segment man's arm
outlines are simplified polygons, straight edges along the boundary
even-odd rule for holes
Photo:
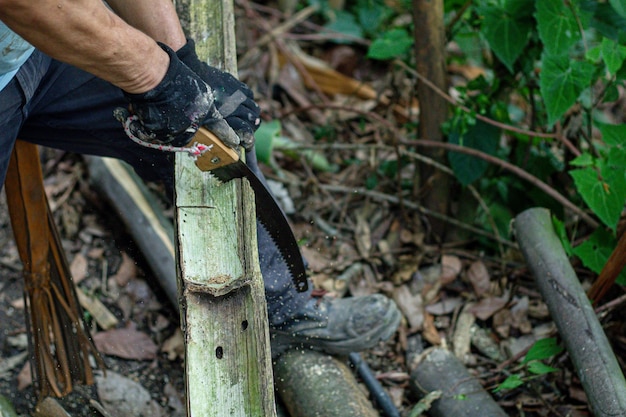
[[[110,7],[124,20],[134,27],[142,31],[152,38],[167,45],[175,51],[185,45],[186,39],[183,31],[172,0],[106,0]]]
[[[149,35],[133,27],[106,7],[101,0],[42,0],[38,1],[26,0],[0,0],[0,19],[9,27],[37,48],[54,58],[76,66],[112,83],[130,93],[143,93],[155,87],[163,79],[169,64],[168,56]],[[126,14],[137,7],[145,8],[149,4],[152,11],[148,15],[136,18],[142,30],[148,33],[152,31],[173,48],[178,47],[170,43],[180,42],[179,37],[183,35],[178,20],[169,0],[138,0],[131,2],[116,1],[113,3],[138,3],[137,6],[119,6],[119,11]],[[173,39],[164,35],[173,29]],[[166,3],[170,4],[170,8],[158,5]]]

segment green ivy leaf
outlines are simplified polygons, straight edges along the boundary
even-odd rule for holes
[[[524,12],[532,10],[533,2],[526,0],[510,0],[500,4],[490,4],[484,7],[480,8],[480,12],[483,17],[481,28],[481,32],[498,58],[505,64],[509,71],[513,72],[513,66],[528,42],[532,28],[532,20],[528,19]]]
[[[624,195],[617,190],[611,188],[611,185],[604,178],[600,178],[597,171],[592,166],[580,169],[572,170],[570,174],[574,180],[576,188],[585,202],[600,219],[606,225],[613,230],[615,230],[621,212],[624,206]],[[618,182],[618,189],[620,185]]]
[[[353,14],[341,10],[339,11],[334,11],[334,19],[324,27],[327,29],[347,35],[359,38],[363,38],[363,32],[361,26],[357,22]],[[340,42],[345,42],[345,39],[341,39]]]
[[[552,216],[552,223],[554,227],[556,233],[568,257],[573,254],[573,249],[571,245],[570,240],[567,234],[566,228],[564,223],[555,216]]]
[[[564,349],[563,347],[557,344],[556,338],[544,338],[536,341],[526,354],[524,359],[522,363],[525,364],[529,363],[531,361],[538,361],[550,358],[562,352]]]
[[[563,0],[541,0],[536,2],[536,12],[535,16],[537,21],[539,36],[543,43],[547,52],[551,54],[562,54],[567,52],[572,45],[581,39],[578,23],[572,11]]]
[[[413,44],[413,38],[409,35],[405,29],[397,28],[386,32],[379,38],[375,39],[370,46],[366,56],[373,59],[384,60],[392,59],[405,54]]]
[[[600,45],[596,45],[588,50],[585,55],[585,58],[595,63],[599,62],[602,57],[602,49]]]
[[[530,373],[537,375],[544,375],[550,373],[559,371],[559,369],[550,366],[543,363],[544,362],[536,361],[532,361],[528,364],[527,368]]]
[[[618,14],[623,17],[626,17],[626,0],[609,0],[609,3]]]
[[[619,15],[610,4],[594,1],[589,3],[594,4],[593,17],[590,22],[590,26],[604,36],[617,41],[623,45],[626,40],[626,31],[624,31],[624,27],[626,27],[626,18]]]
[[[508,390],[516,388],[524,384],[524,382],[521,378],[519,374],[513,374],[508,377],[493,390],[494,392],[498,392],[504,390]]]
[[[474,125],[468,126],[464,132],[461,130],[460,123],[455,124],[449,134],[449,142],[455,144],[464,146],[475,149],[494,155],[496,151],[501,132],[498,128],[478,120]],[[469,185],[477,179],[481,177],[489,166],[488,162],[470,155],[457,152],[448,152],[448,159],[458,181],[464,185]]]
[[[580,167],[584,167],[591,166],[594,164],[594,160],[591,154],[587,152],[585,152],[570,162],[571,165]]]
[[[540,90],[545,102],[546,110],[548,114],[548,124],[553,125],[577,100],[584,88],[589,87],[594,70],[594,66],[590,62],[584,61],[571,61],[568,55],[551,55],[544,52],[542,71],[540,75]]]
[[[585,266],[596,273],[600,273],[600,272],[608,259],[616,243],[615,237],[613,236],[603,228],[598,228],[582,243],[573,248],[573,254],[579,258]]]
[[[626,145],[626,124],[622,124],[618,125],[601,123],[597,122],[596,124],[602,134],[602,140],[608,145],[618,146],[622,145]]]
[[[356,10],[357,19],[364,32],[375,37],[374,35],[381,29],[383,22],[393,14],[393,9],[381,2],[366,0],[358,0]]]
[[[618,43],[607,38],[603,38],[601,45],[602,55],[608,71],[613,76],[622,66],[626,57],[626,46],[619,45]]]

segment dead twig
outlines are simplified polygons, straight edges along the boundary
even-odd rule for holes
[[[576,214],[592,228],[597,228],[600,224],[583,210],[579,208],[556,190],[543,181],[515,165],[494,156],[478,150],[454,144],[428,140],[429,139],[409,140],[397,128],[380,116],[371,112],[329,104],[323,104],[324,108],[329,109],[339,109],[352,111],[365,116],[371,118],[380,124],[390,129],[398,138],[398,143],[402,145],[424,147],[438,147],[446,149],[450,151],[458,152],[477,157],[500,167],[529,182],[557,201],[566,208]],[[334,145],[328,145],[334,149],[348,148],[355,145]],[[297,111],[304,111],[309,107],[297,109]],[[317,107],[322,105],[311,105]],[[304,148],[307,145],[300,145]]]
[[[581,153],[566,137],[558,133],[548,133],[538,132],[520,128],[496,121],[480,114],[476,113],[469,108],[463,105],[451,96],[439,88],[426,77],[425,77],[400,60],[396,60],[393,62],[420,80],[423,84],[427,86],[451,104],[467,113],[474,114],[475,118],[486,123],[507,131],[532,137],[548,139],[556,139],[563,143],[574,155],[579,156]]]

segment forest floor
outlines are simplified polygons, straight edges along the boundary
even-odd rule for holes
[[[548,363],[557,371],[531,378],[520,362],[534,341],[559,335],[512,236],[501,237],[499,245],[494,234],[477,235],[471,227],[478,209],[456,200],[444,239],[434,235],[431,219],[423,214],[418,197],[406,184],[416,180],[416,160],[399,160],[389,123],[399,126],[416,117],[413,98],[407,92],[414,91],[413,82],[384,65],[366,60],[361,47],[327,43],[312,23],[292,21],[291,31],[276,33],[279,41],[259,40],[267,30],[289,20],[273,8],[245,2],[237,4],[239,63],[239,76],[254,88],[266,123],[280,121],[279,136],[315,154],[314,158],[297,157],[305,152],[276,147],[269,165],[263,166],[267,177],[280,184],[293,208],[286,207],[310,269],[313,284],[339,297],[382,293],[396,300],[404,315],[402,326],[390,341],[364,353],[364,357],[404,417],[418,400],[409,388],[409,370],[405,356],[408,336],[420,333],[424,346],[444,346],[451,349],[509,416],[591,416],[583,389],[566,351],[552,357]],[[115,393],[101,381],[96,387],[81,387],[60,402],[72,417],[101,416],[96,403],[112,407],[109,415],[123,415],[110,404],[122,401],[138,401],[135,415],[184,416],[183,350],[177,313],[159,287],[144,259],[108,201],[91,188],[84,160],[78,155],[46,151],[44,168],[47,189],[75,280],[83,292],[100,300],[117,317],[116,331],[105,332],[94,324],[92,332],[105,359],[109,376],[122,392]],[[22,416],[31,413],[37,400],[27,368],[27,344],[21,267],[4,202],[0,208],[0,394],[9,399]],[[624,303],[600,304],[600,318],[621,364],[624,368]],[[312,54],[325,65],[316,77],[318,89],[307,87],[297,69]],[[350,79],[372,91],[357,98],[339,93]],[[511,374],[520,375],[524,383],[514,389],[494,390]],[[595,276],[575,265],[583,286],[588,287]],[[450,75],[459,79],[479,70],[469,67]],[[451,185],[450,194],[456,196],[464,194],[459,185]],[[290,50],[293,64],[285,64],[284,52]],[[377,98],[383,96],[391,101],[382,106]],[[620,294],[612,293],[606,299],[615,299]]]

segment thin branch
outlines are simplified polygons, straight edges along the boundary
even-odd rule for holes
[[[590,226],[594,228],[598,227],[599,223],[583,210],[574,204],[556,190],[538,178],[518,167],[508,162],[483,152],[470,148],[448,143],[433,141],[427,139],[409,140],[400,132],[400,130],[382,117],[375,113],[328,103],[323,105],[325,109],[338,109],[350,111],[363,115],[376,121],[391,130],[398,138],[398,143],[409,146],[428,147],[438,147],[474,156],[496,165],[531,183],[565,207],[576,214]],[[291,110],[293,112],[304,111],[312,107],[322,107],[314,104],[303,108]],[[331,145],[332,148],[339,149],[343,146],[349,147],[353,145]],[[309,147],[306,145],[299,145],[302,147]]]
[[[566,138],[564,136],[557,133],[545,133],[528,130],[515,127],[508,124],[502,123],[482,115],[474,112],[469,108],[463,105],[451,96],[436,86],[432,82],[405,63],[400,60],[395,60],[394,63],[401,67],[406,71],[410,73],[442,97],[452,105],[462,110],[467,113],[473,114],[476,119],[499,128],[503,130],[532,137],[548,139],[555,139],[561,142],[575,155],[580,155],[580,153],[576,147]]]
[[[405,207],[419,211],[421,213],[446,222],[460,228],[491,239],[509,247],[518,247],[510,241],[491,234],[483,230],[461,222],[451,217],[430,210],[416,203],[410,201],[404,200]],[[379,201],[385,201],[395,204],[399,204],[399,198],[380,192],[371,190],[361,187],[351,187],[339,185],[323,184],[318,185],[324,190],[332,192],[338,192],[346,194],[359,195],[363,195]]]
[[[402,141],[404,145],[427,147],[437,147],[474,156],[496,165],[504,169],[529,182],[538,188],[564,206],[576,214],[590,226],[595,228],[600,224],[596,221],[583,210],[578,207],[553,188],[538,178],[518,167],[508,162],[483,152],[473,149],[453,144],[427,140],[421,138],[420,140]]]

